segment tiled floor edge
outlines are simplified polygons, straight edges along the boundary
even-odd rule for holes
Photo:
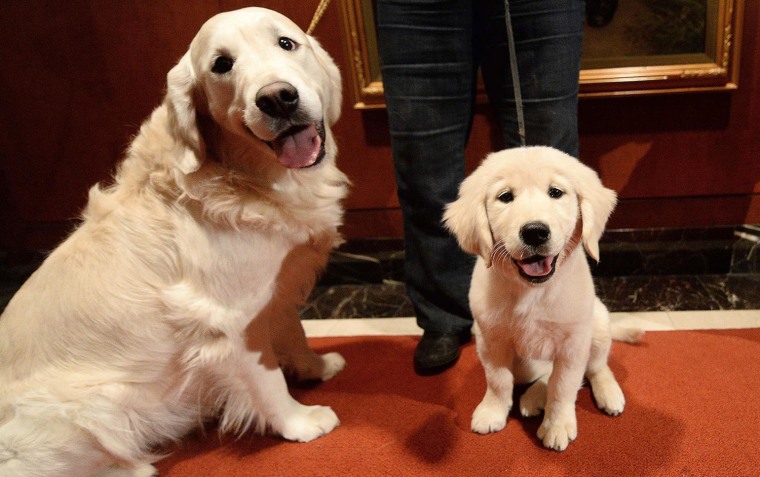
[[[760,327],[760,310],[721,310],[719,311],[645,312],[629,312],[611,313],[611,320],[624,326],[638,327],[648,331],[696,330],[721,329],[735,329]],[[312,338],[325,337],[373,336],[405,335],[418,336],[423,332],[417,325],[414,317],[403,318],[367,318],[345,319],[307,320],[302,321],[307,336]]]

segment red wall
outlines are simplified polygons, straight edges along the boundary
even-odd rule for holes
[[[0,248],[48,248],[63,238],[84,202],[89,185],[107,178],[140,123],[161,100],[167,71],[179,59],[201,23],[216,12],[242,7],[246,2],[228,0],[125,2],[118,0],[83,0],[55,1],[5,0],[0,18],[0,152]],[[600,171],[604,181],[620,193],[621,203],[612,219],[612,227],[672,227],[760,223],[760,99],[760,39],[754,26],[760,24],[759,2],[746,2],[739,89],[733,92],[611,99],[582,100],[580,107],[581,147],[582,160]],[[344,112],[335,130],[341,151],[339,164],[354,183],[344,231],[349,238],[393,236],[401,235],[385,111],[353,111],[347,91]],[[315,33],[345,72],[350,64],[343,46],[339,4],[334,0]],[[493,146],[491,125],[485,105],[475,118],[467,159],[471,169]],[[306,29],[318,0],[275,0],[255,3],[279,10]]]

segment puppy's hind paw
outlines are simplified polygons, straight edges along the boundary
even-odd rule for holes
[[[547,384],[541,381],[537,381],[527,389],[525,393],[521,396],[520,403],[520,412],[525,417],[531,417],[539,415],[545,408],[547,396]]]

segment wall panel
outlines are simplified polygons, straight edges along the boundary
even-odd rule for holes
[[[65,236],[83,205],[89,185],[108,178],[132,135],[162,97],[166,73],[179,58],[203,21],[214,13],[254,3],[279,10],[306,29],[318,0],[289,0],[250,2],[223,0],[124,2],[116,0],[71,0],[67,1],[7,0],[0,16],[0,105],[0,248],[48,248]],[[622,201],[610,224],[615,227],[674,227],[760,223],[760,39],[755,28],[744,28],[739,89],[733,92],[582,100],[580,107],[582,160],[599,170],[605,182],[618,191]],[[339,164],[354,184],[347,206],[345,233],[348,238],[399,236],[402,232],[391,162],[387,120],[384,110],[360,111],[352,109],[346,94],[343,116],[335,129],[340,148]],[[349,59],[343,47],[339,0],[334,0],[314,34],[346,72]],[[487,152],[498,146],[487,106],[479,107],[468,149],[468,165],[471,170]],[[745,2],[745,25],[760,25],[759,2]]]

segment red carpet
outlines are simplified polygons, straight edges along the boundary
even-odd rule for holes
[[[564,453],[545,450],[535,436],[541,418],[523,418],[513,413],[504,431],[483,437],[469,431],[470,415],[485,391],[485,379],[473,345],[466,346],[457,366],[436,377],[419,377],[412,371],[411,358],[417,337],[365,337],[312,339],[311,343],[319,352],[338,351],[348,360],[348,367],[334,379],[310,389],[293,389],[293,393],[302,403],[330,405],[343,422],[334,432],[309,443],[290,443],[270,436],[219,437],[215,428],[209,427],[204,435],[190,436],[169,456],[157,464],[161,476],[378,476],[433,475],[599,476],[760,476],[760,329],[723,331],[649,332],[638,346],[615,343],[610,363],[627,397],[626,411],[619,417],[604,416],[593,404],[589,387],[580,390],[577,407],[579,436]]]

